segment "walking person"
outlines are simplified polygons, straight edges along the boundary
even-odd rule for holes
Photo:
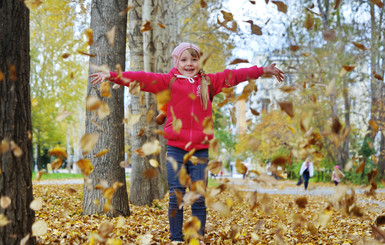
[[[109,80],[118,84],[128,86],[130,82],[135,81],[139,82],[142,91],[149,92],[156,94],[165,90],[170,90],[171,96],[166,109],[163,110],[166,116],[166,122],[164,128],[167,141],[167,156],[176,160],[178,164],[177,171],[173,169],[171,162],[167,160],[167,170],[169,190],[169,223],[172,242],[183,241],[183,210],[177,202],[176,192],[185,194],[186,187],[181,184],[179,178],[179,172],[183,167],[191,178],[191,182],[203,180],[206,185],[205,170],[207,166],[209,142],[213,137],[213,133],[206,130],[203,124],[213,124],[212,98],[224,88],[232,87],[249,79],[256,79],[264,74],[275,76],[280,83],[283,79],[283,72],[275,67],[275,63],[262,67],[253,66],[248,68],[229,70],[213,74],[205,74],[199,66],[199,60],[201,56],[201,51],[196,45],[189,43],[180,43],[172,53],[174,66],[168,74],[153,73],[141,71],[135,72],[128,71],[121,74],[114,72],[101,72],[90,75],[93,79],[91,83],[96,84],[105,80]],[[202,196],[192,204],[192,215],[197,217],[201,221],[199,235],[203,240],[206,220],[206,207],[205,200]],[[189,161],[185,162],[183,157],[191,151],[195,151],[193,155],[200,159],[204,159],[203,163],[193,164]],[[180,127],[175,128],[173,120],[180,120]]]
[[[305,190],[307,190],[310,177],[312,177],[314,174],[314,169],[313,164],[310,158],[307,158],[302,164],[300,171],[300,174],[303,178]]]
[[[339,165],[336,165],[333,170],[331,179],[334,183],[336,187],[340,182],[341,180],[341,178],[345,177],[345,176],[339,168]]]

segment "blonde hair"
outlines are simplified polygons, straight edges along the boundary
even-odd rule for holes
[[[198,73],[199,74],[201,75],[201,102],[205,110],[207,109],[207,105],[209,98],[209,93],[208,88],[210,84],[210,81],[207,80],[204,72],[201,68]],[[201,54],[196,51],[196,50],[192,48],[189,48],[187,49],[192,57],[200,59]]]

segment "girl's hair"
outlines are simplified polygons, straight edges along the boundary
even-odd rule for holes
[[[209,85],[209,81],[207,81],[206,77],[203,70],[201,69],[200,68],[199,73],[201,76],[201,102],[203,106],[204,109],[207,109],[207,105],[209,98],[209,94],[208,90]],[[201,54],[197,52],[198,51],[192,48],[189,48],[187,49],[192,57],[200,59]]]

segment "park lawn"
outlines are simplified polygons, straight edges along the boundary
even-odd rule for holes
[[[322,196],[286,195],[271,195],[237,191],[232,185],[220,185],[217,190],[223,190],[215,198],[215,202],[208,210],[206,229],[206,242],[213,244],[311,244],[377,244],[373,237],[372,225],[376,217],[384,212],[384,208],[376,205],[375,200],[385,202],[385,197],[384,193],[378,193],[376,197],[370,196],[356,195],[355,198],[365,198],[366,203],[356,203],[349,195],[339,201],[347,206],[348,200],[353,200],[349,207],[357,206],[355,212],[347,213],[344,207],[330,206],[331,199]],[[34,185],[34,198],[43,198],[43,207],[36,212],[36,221],[44,221],[48,226],[47,233],[37,237],[38,244],[99,244],[92,243],[102,222],[107,222],[115,226],[107,238],[107,244],[166,244],[170,243],[168,228],[168,196],[161,200],[156,200],[152,207],[130,205],[131,216],[125,217],[109,218],[103,215],[82,216],[82,209],[83,185]],[[185,225],[192,212],[188,205],[185,210]],[[214,191],[219,181],[207,189]],[[298,205],[303,205],[302,209]]]
[[[84,176],[80,173],[76,174],[70,173],[43,173],[40,178],[40,180],[55,180],[72,179],[82,179],[83,177]],[[34,171],[32,175],[32,180],[37,180],[36,178],[36,174]]]

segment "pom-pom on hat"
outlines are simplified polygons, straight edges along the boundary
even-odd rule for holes
[[[181,43],[176,47],[172,53],[173,60],[174,64],[174,66],[176,69],[181,55],[183,52],[184,51],[190,48],[191,48],[198,52],[199,55],[201,52],[199,48],[195,45],[191,43]]]
[[[338,169],[339,169],[339,165],[334,166]]]

